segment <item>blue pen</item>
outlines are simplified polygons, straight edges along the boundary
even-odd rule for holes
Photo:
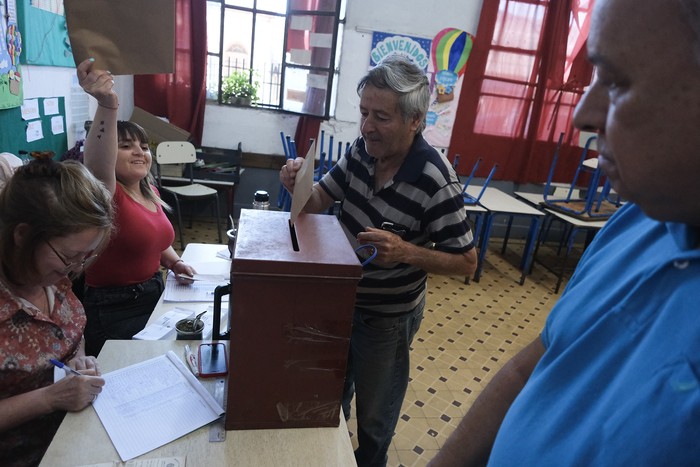
[[[53,359],[50,359],[50,362],[55,366],[62,369],[67,372],[72,373],[79,376],[82,376],[82,374],[61,362],[57,360]]]

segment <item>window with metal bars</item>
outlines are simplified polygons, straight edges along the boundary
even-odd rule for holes
[[[334,110],[340,48],[344,22],[346,0],[207,0],[207,97],[224,105],[244,105],[329,118]],[[253,99],[237,100],[231,97],[241,85],[241,75],[254,91]]]

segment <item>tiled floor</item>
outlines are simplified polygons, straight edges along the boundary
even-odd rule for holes
[[[389,466],[424,466],[440,448],[492,375],[516,352],[538,335],[550,310],[558,296],[553,293],[556,277],[537,264],[523,286],[519,286],[520,271],[516,268],[522,249],[522,243],[511,241],[505,256],[500,255],[500,246],[496,238],[488,252],[480,282],[464,285],[464,277],[430,276],[428,286],[428,295],[423,323],[413,343],[411,379],[389,455]],[[185,232],[187,242],[216,243],[216,228],[213,222],[201,222]],[[348,425],[352,434],[356,428],[356,421],[352,418]],[[540,255],[552,254],[545,248],[540,250]]]

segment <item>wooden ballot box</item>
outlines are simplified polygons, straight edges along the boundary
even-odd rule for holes
[[[290,230],[288,212],[243,209],[241,213],[231,267],[230,328],[230,353],[225,429],[259,429],[338,426],[341,399],[347,359],[357,284],[362,274],[361,266],[336,217],[331,215],[301,214],[295,223],[296,243]]]

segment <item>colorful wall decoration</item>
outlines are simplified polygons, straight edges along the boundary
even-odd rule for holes
[[[0,109],[6,109],[20,106],[23,100],[23,96],[20,65],[20,55],[22,51],[22,36],[18,26],[16,5],[15,0],[0,0],[0,12],[2,12],[2,17],[0,20]]]
[[[453,28],[446,28],[439,32],[432,41],[431,58],[435,72],[430,108],[427,117],[427,125],[424,136],[429,143],[440,148],[447,148],[449,144],[457,109],[463,76],[473,43],[474,37],[465,31]]]
[[[430,54],[431,40],[423,38],[411,36],[380,32],[373,32],[372,45],[370,56],[370,67],[374,66],[387,56],[396,53],[403,55],[409,58],[425,71],[427,71],[430,60]]]

